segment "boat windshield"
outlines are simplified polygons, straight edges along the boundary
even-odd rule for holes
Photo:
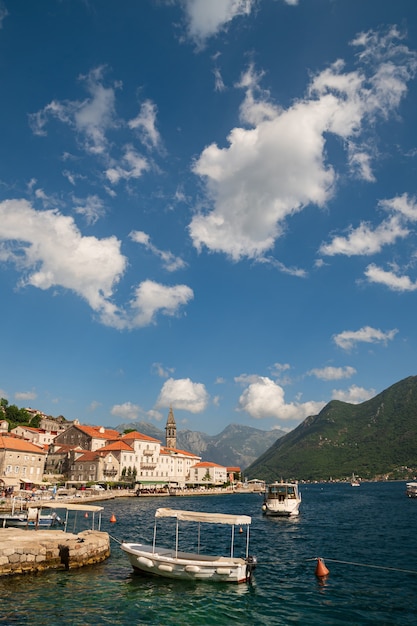
[[[295,487],[291,485],[271,485],[268,490],[268,498],[274,498],[281,499],[285,498],[296,499],[296,494]]]

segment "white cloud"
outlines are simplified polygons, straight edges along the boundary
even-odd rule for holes
[[[94,400],[90,403],[89,407],[89,411],[94,412],[101,406],[102,406],[102,403],[98,401]]]
[[[93,224],[97,222],[99,218],[103,217],[105,213],[105,209],[104,204],[101,198],[95,194],[93,195],[88,195],[87,198],[83,199],[74,198],[73,200],[76,206],[74,208],[75,213],[79,214],[84,216],[86,220],[89,225]]]
[[[73,128],[82,139],[83,148],[89,153],[99,155],[104,153],[107,147],[106,131],[117,125],[115,114],[115,87],[105,87],[102,81],[105,67],[101,66],[90,71],[88,75],[79,77],[84,82],[90,97],[82,101],[67,101],[61,102],[53,101],[36,113],[29,115],[29,122],[34,133],[38,135],[46,135],[46,127],[50,117],[55,118]]]
[[[245,411],[252,417],[256,419],[269,418],[273,417],[279,420],[294,420],[301,421],[307,417],[318,413],[326,403],[310,401],[303,403],[294,402],[290,403],[286,403],[285,401],[283,388],[275,383],[270,379],[266,377],[258,377],[257,382],[251,382],[241,395],[239,399],[239,409]]]
[[[13,263],[22,273],[20,286],[30,286],[45,290],[56,285],[69,289],[86,300],[92,309],[102,315],[108,314],[112,308],[109,300],[126,267],[126,258],[120,253],[120,242],[114,237],[99,240],[95,236],[83,237],[71,217],[65,216],[56,211],[35,211],[26,200],[6,200],[0,203],[0,240],[9,241],[9,246],[4,252],[3,259]]]
[[[360,255],[371,255],[380,252],[383,246],[395,243],[398,238],[404,238],[408,236],[410,231],[406,228],[402,226],[401,221],[398,216],[394,216],[384,221],[380,225],[373,229],[368,223],[362,222],[359,227],[355,229],[351,228],[347,237],[336,236],[329,244],[322,244],[319,250],[319,254],[331,256],[342,254],[347,256]]]
[[[150,100],[146,100],[141,106],[140,111],[136,118],[132,119],[128,123],[129,128],[138,130],[143,144],[150,148],[160,148],[161,144],[161,138],[156,126],[157,106]]]
[[[332,398],[338,400],[349,403],[354,404],[358,404],[370,399],[376,395],[376,391],[373,389],[368,390],[362,387],[360,387],[353,385],[347,390],[333,390],[332,394]]]
[[[372,343],[370,344],[382,343],[386,345],[388,342],[393,340],[398,331],[396,328],[386,332],[367,326],[366,326],[356,331],[345,331],[333,336],[333,341],[341,348],[345,350],[349,350],[359,343]]]
[[[393,291],[402,292],[411,292],[417,290],[417,281],[412,281],[409,276],[403,275],[399,276],[392,271],[386,271],[374,264],[369,264],[365,271],[365,275],[369,282],[384,285]]]
[[[130,303],[133,314],[133,318],[132,325],[139,327],[146,326],[155,322],[155,318],[158,313],[164,315],[172,316],[177,315],[180,307],[186,304],[193,299],[193,291],[188,286],[184,285],[166,286],[147,279],[139,285],[135,291],[135,297]]]
[[[315,368],[309,371],[307,375],[312,375],[319,379],[324,380],[337,380],[351,377],[356,373],[356,369],[350,366],[340,367],[333,367],[329,366],[324,368]]]
[[[111,414],[120,418],[128,420],[137,420],[141,412],[141,409],[139,405],[134,404],[130,402],[126,402],[122,404],[114,405],[111,410]]]
[[[100,67],[93,70],[86,76],[80,78],[86,82],[87,89],[90,94],[90,98],[82,103],[77,109],[74,114],[75,123],[77,130],[85,135],[85,147],[88,152],[99,154],[103,152],[107,145],[105,134],[108,128],[114,127],[115,107],[115,92],[113,88],[105,88],[101,81],[104,68]]]
[[[16,399],[22,401],[33,400],[37,398],[37,393],[33,391],[29,392],[16,392],[14,395]]]
[[[407,220],[413,222],[417,221],[417,203],[415,197],[409,197],[407,193],[401,195],[390,199],[384,199],[379,202],[379,206],[388,211],[393,211],[400,214],[402,216]]]
[[[209,401],[209,396],[203,383],[193,383],[190,378],[182,379],[176,379],[170,378],[164,384],[160,392],[156,405],[158,407],[166,407],[171,406],[175,409],[184,410],[194,413],[201,413],[206,409]]]
[[[172,272],[186,267],[186,263],[179,257],[175,256],[170,252],[160,250],[151,243],[149,235],[141,231],[132,231],[129,235],[130,238],[137,243],[144,245],[145,248],[160,258],[166,270]]]
[[[110,183],[114,185],[119,183],[122,179],[126,180],[140,178],[144,172],[149,169],[149,164],[147,160],[130,145],[124,147],[124,154],[121,160],[121,164],[114,164],[106,170],[105,174]]]
[[[153,373],[162,378],[167,378],[173,374],[174,372],[174,368],[169,368],[164,366],[160,363],[153,363],[151,368],[152,372]]]
[[[356,46],[366,46],[359,58],[363,66],[356,71],[346,72],[342,61],[337,61],[330,67],[313,78],[306,97],[284,110],[271,103],[267,92],[260,92],[259,85],[262,73],[257,73],[251,68],[243,75],[239,85],[246,90],[246,97],[241,108],[242,121],[252,128],[240,127],[233,128],[228,137],[228,146],[220,149],[215,143],[206,147],[194,163],[193,172],[205,180],[207,195],[204,210],[193,217],[189,229],[194,246],[199,249],[205,246],[212,251],[223,252],[236,261],[244,257],[258,258],[274,246],[275,240],[283,234],[287,218],[310,204],[323,206],[333,193],[337,174],[326,160],[326,136],[331,134],[342,139],[348,148],[348,161],[356,158],[367,164],[368,171],[365,178],[370,178],[370,158],[365,160],[362,134],[375,124],[378,117],[385,119],[393,112],[406,92],[407,82],[416,72],[416,56],[403,45],[397,43],[398,31],[390,30],[387,34],[367,33],[355,41]]]
[[[215,91],[216,91],[220,92],[225,90],[225,86],[223,80],[219,67],[215,67],[213,71],[213,73],[215,77]]]
[[[126,269],[127,259],[120,253],[121,243],[114,236],[103,239],[82,235],[72,217],[62,215],[57,211],[35,211],[27,200],[6,200],[0,203],[0,242],[4,242],[0,249],[0,261],[12,263],[21,274],[20,287],[29,286],[44,290],[54,287],[69,289],[87,302],[103,324],[120,329],[140,327],[153,323],[157,314],[176,316],[180,307],[188,303],[193,297],[193,291],[185,285],[166,286],[147,280],[136,287],[133,299],[127,311],[112,302],[116,288]]]
[[[184,0],[184,5],[186,16],[189,37],[194,40],[197,45],[202,46],[209,37],[214,36],[221,31],[236,17],[241,16],[249,15],[252,9],[255,4],[255,0]]]

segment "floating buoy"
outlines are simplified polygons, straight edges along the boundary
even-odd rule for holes
[[[317,558],[317,564],[315,572],[315,575],[320,578],[324,577],[329,575],[329,571],[327,567],[325,566],[324,562],[321,558]]]
[[[84,515],[85,518],[88,518],[88,513],[87,511]]]
[[[114,523],[116,522],[116,518],[114,514],[112,514],[112,516],[110,518],[110,522]]]
[[[243,533],[243,531],[242,526],[241,528],[240,526],[239,533]]]

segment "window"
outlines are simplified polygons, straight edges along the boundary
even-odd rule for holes
[[[22,475],[25,476],[26,476],[27,468],[28,467],[24,466],[22,468]]]
[[[15,473],[19,473],[20,466],[19,468],[19,466],[15,466]]]
[[[6,473],[11,473],[12,471],[12,467],[11,465],[7,465],[6,468],[6,472],[4,473],[8,474]]]

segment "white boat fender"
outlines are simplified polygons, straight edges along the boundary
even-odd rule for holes
[[[219,575],[230,575],[231,573],[231,569],[229,568],[219,567],[216,569],[216,573]]]
[[[173,567],[171,565],[167,564],[160,564],[159,566],[158,564],[158,569],[165,572],[171,572],[173,571]]]
[[[252,575],[255,570],[257,566],[257,557],[252,555],[249,555],[246,559],[246,578],[250,583]]]
[[[193,573],[197,573],[200,571],[200,567],[195,565],[188,565],[184,568],[186,572]]]
[[[152,560],[142,556],[138,558],[138,563],[139,563],[144,566],[150,568],[152,568],[154,564]]]

